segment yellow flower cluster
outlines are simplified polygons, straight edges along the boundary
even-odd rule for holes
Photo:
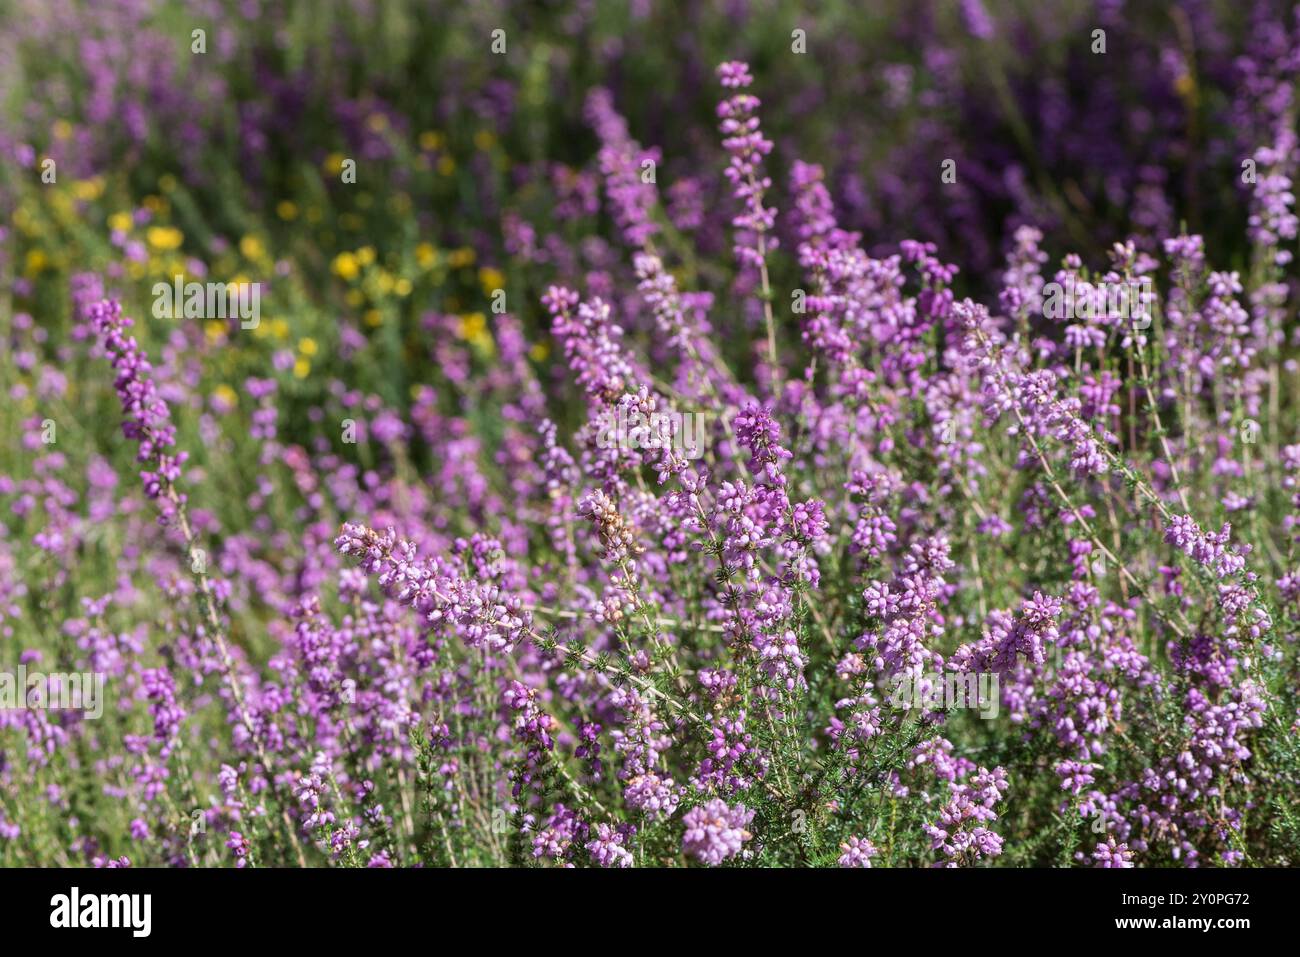
[[[178,249],[183,244],[184,238],[183,234],[179,229],[169,226],[151,226],[146,230],[145,237],[150,248],[156,251],[172,251]]]
[[[478,351],[489,356],[495,352],[495,343],[488,329],[485,315],[480,311],[460,316],[457,332],[458,337],[467,342]]]

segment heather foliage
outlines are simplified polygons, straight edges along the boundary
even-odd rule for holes
[[[459,4],[438,24],[404,3],[377,5],[373,25],[297,3],[266,13],[266,36],[231,26],[258,3],[123,4],[108,13],[52,2],[6,33],[5,96],[23,103],[1,134],[0,377],[6,392],[0,492],[0,864],[231,866],[1247,866],[1300,864],[1300,438],[1295,195],[1300,17],[1280,5],[1186,4],[1161,21],[1110,3],[982,4],[976,0],[858,22],[835,4],[816,24],[793,7],[691,10],[678,49],[658,39],[671,10]],[[260,315],[245,314],[171,292],[174,278],[259,287]],[[77,674],[105,676],[103,715],[49,699]],[[914,52],[876,68],[861,63],[903,39]]]

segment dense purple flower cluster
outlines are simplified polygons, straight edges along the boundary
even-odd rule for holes
[[[946,866],[953,867],[979,859],[999,856],[1003,847],[1003,838],[986,825],[997,820],[996,807],[1005,796],[1007,789],[1006,771],[1000,767],[991,772],[979,767],[968,783],[953,783],[950,787],[950,800],[941,808],[936,822],[925,826],[924,830],[931,840],[933,847],[944,855]]]
[[[740,262],[756,267],[764,267],[767,255],[779,244],[773,233],[776,217],[775,209],[764,205],[765,194],[773,184],[763,170],[763,158],[772,151],[773,143],[762,135],[757,111],[762,101],[748,92],[736,92],[717,106],[723,145],[730,157],[725,173],[743,210],[732,220],[739,239],[733,250]],[[717,71],[720,84],[727,90],[744,91],[752,85],[753,79],[746,63],[728,62],[720,65]]]
[[[109,356],[116,374],[114,385],[119,397],[123,415],[122,430],[126,438],[138,444],[137,461],[147,466],[140,473],[146,495],[152,499],[162,499],[163,515],[169,515],[171,507],[166,495],[179,479],[186,453],[171,453],[177,434],[167,404],[160,395],[151,376],[152,366],[134,337],[127,334],[133,320],[122,315],[121,305],[115,300],[101,300],[88,306],[87,319]]]
[[[0,861],[46,846],[98,865],[558,866],[1228,866],[1291,863],[1300,616],[1300,445],[1295,444],[1295,217],[1291,31],[1282,28],[1239,64],[1257,180],[1238,199],[1249,258],[1224,253],[1218,235],[1176,234],[1157,162],[1096,189],[1132,200],[1134,229],[1100,249],[1061,249],[1087,181],[1034,203],[1025,184],[964,159],[950,195],[955,222],[981,197],[1016,196],[1000,266],[970,276],[936,236],[880,242],[861,227],[869,198],[844,172],[859,147],[834,137],[835,164],[785,158],[787,136],[753,90],[780,86],[733,59],[719,66],[717,182],[636,141],[613,87],[587,92],[581,112],[597,143],[584,168],[543,160],[513,174],[553,190],[555,215],[536,213],[528,192],[492,193],[494,135],[481,129],[475,167],[509,260],[471,222],[463,249],[395,254],[377,240],[333,262],[364,322],[346,319],[328,346],[271,322],[239,352],[233,322],[175,320],[148,357],[112,289],[137,270],[78,276],[66,362],[110,362],[115,409],[144,485],[119,488],[110,443],[83,458],[41,438],[45,412],[71,391],[30,314],[12,322],[23,468],[0,478],[0,632],[29,666],[56,663],[106,676],[113,719],[96,727],[73,709],[0,709]],[[364,160],[392,161],[407,120],[366,102],[339,108]],[[894,70],[887,97],[941,96],[958,70],[948,49],[926,47],[927,83]],[[956,12],[979,49],[1005,42],[1015,18],[971,0]],[[440,132],[414,136],[430,178],[456,169]],[[294,262],[269,260],[254,236],[240,248],[297,292]],[[1044,88],[1041,124],[1064,132],[1058,89]],[[98,565],[108,585],[86,592],[68,568]],[[117,828],[82,823],[83,789]],[[508,289],[514,313],[464,303]],[[826,160],[823,146],[794,136],[790,148]],[[30,649],[18,635],[47,631],[58,641]],[[75,790],[60,775],[77,771],[100,783]],[[911,194],[898,183],[876,191],[892,204]],[[393,296],[429,311],[398,319]],[[50,595],[77,599],[56,619]]]
[[[357,559],[361,568],[372,576],[389,597],[416,610],[430,627],[449,627],[469,648],[483,647],[495,652],[507,651],[530,633],[530,621],[519,600],[504,593],[498,583],[470,576],[482,564],[476,560],[500,548],[494,541],[478,536],[456,562],[448,562],[439,557],[427,561],[419,557],[415,543],[398,539],[392,528],[381,534],[359,525],[345,524],[334,544],[340,553]]]
[[[708,866],[716,866],[742,853],[744,844],[754,836],[746,829],[755,814],[743,805],[729,806],[720,799],[713,799],[707,803],[693,808],[684,815],[682,822],[685,828],[682,844],[684,853]]]
[[[846,842],[841,845],[842,853],[838,862],[840,867],[851,868],[855,867],[870,868],[872,858],[878,855],[878,851],[870,842],[852,835]]]

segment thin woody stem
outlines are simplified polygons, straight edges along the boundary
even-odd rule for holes
[[[223,628],[216,613],[215,598],[196,545],[196,538],[190,525],[184,503],[169,480],[165,485],[165,497],[175,512],[178,524],[185,541],[186,557],[201,597],[200,605],[206,623],[219,652],[222,668],[228,682],[238,717],[254,746],[258,760],[266,771],[268,783],[277,802],[290,844],[300,867],[308,866],[294,825],[275,779],[274,768],[250,717]]]
[[[1087,535],[1095,547],[1119,569],[1121,575],[1137,589],[1147,595],[1152,610],[1181,638],[1187,638],[1187,632],[1177,623],[1163,613],[1145,587],[1110,548],[1106,545],[1088,521],[1074,504],[1057,479],[1055,472],[1021,412],[1017,402],[1013,401],[1009,404],[1021,431],[1028,443],[1053,492]],[[1010,391],[1001,364],[1001,357],[994,352],[992,345],[985,334],[977,328],[975,335],[981,346],[985,347],[991,360],[990,367],[998,377],[1000,386]],[[1164,509],[1163,505],[1153,491],[1150,496]],[[1103,455],[1108,452],[1103,448]]]

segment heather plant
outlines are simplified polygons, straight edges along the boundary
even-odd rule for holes
[[[6,241],[0,417],[14,440],[0,463],[0,862],[8,866],[1261,866],[1300,863],[1300,434],[1297,434],[1295,19],[1250,15],[1268,28],[1234,42],[1234,12],[1195,5],[1178,16],[1172,47],[1137,17],[1098,12],[1114,44],[1132,32],[1136,62],[1163,49],[1170,74],[1131,140],[1101,135],[1114,176],[1101,189],[1070,174],[1062,97],[1027,121],[1005,47],[991,82],[1017,133],[988,137],[987,154],[899,135],[913,178],[901,196],[936,195],[935,232],[873,222],[897,197],[853,183],[829,164],[853,164],[855,129],[800,141],[795,105],[807,69],[781,18],[762,18],[733,45],[760,47],[751,62],[722,56],[705,78],[693,45],[660,104],[707,97],[708,123],[650,139],[658,123],[628,113],[616,76],[557,92],[589,155],[521,129],[544,122],[509,52],[551,36],[562,51],[617,31],[592,12],[517,29],[501,10],[462,14],[436,63],[474,65],[448,88],[448,132],[418,131],[396,82],[393,104],[340,95],[329,134],[305,65],[352,33],[349,19],[293,33],[300,46],[244,49],[236,36],[209,36],[239,103],[241,160],[207,111],[224,108],[217,94],[162,77],[166,98],[110,81],[115,48],[85,41],[103,73],[79,137],[88,158],[121,133],[96,127],[96,110],[133,117],[134,159],[165,170],[157,191],[132,208],[99,216],[101,199],[134,196],[135,186],[94,177],[23,185]],[[976,1],[924,32],[926,79],[941,107],[963,101],[949,45],[974,58],[1034,14]],[[259,284],[259,319],[157,306],[174,275]],[[15,684],[17,670],[104,675],[103,715],[50,706]],[[1018,144],[1041,163],[1033,185],[990,185],[978,172]],[[1206,155],[1186,157],[1184,186],[1161,180],[1183,123],[1207,122]],[[275,109],[301,109],[305,145],[272,144]],[[199,149],[169,152],[151,126],[185,117]],[[1222,208],[1238,232],[1193,230],[1193,196]],[[220,211],[206,208],[241,161],[254,172]],[[519,96],[469,135],[461,110]],[[1068,207],[1109,190],[1128,215]],[[820,46],[824,70],[849,62],[853,44]],[[339,43],[336,61],[365,64],[374,49]],[[1114,89],[1079,115],[1112,122]],[[634,75],[662,59],[631,38]],[[4,183],[40,170],[29,144]],[[492,86],[499,40],[514,86]],[[130,20],[163,47],[166,20]],[[231,229],[248,209],[266,209],[264,225]]]

